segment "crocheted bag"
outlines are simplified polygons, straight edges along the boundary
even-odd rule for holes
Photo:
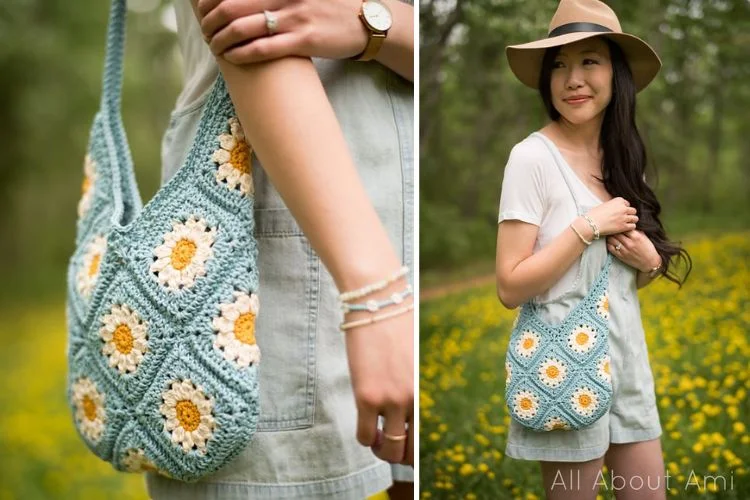
[[[208,98],[193,144],[181,170],[142,208],[120,112],[126,0],[113,0],[109,20],[102,100],[91,130],[77,227],[76,248],[68,267],[68,399],[78,432],[91,451],[123,472],[155,471],[188,482],[215,471],[237,454],[254,434],[258,418],[258,363],[260,355],[254,336],[258,302],[257,248],[254,234],[251,154],[223,81],[219,76]]]
[[[506,388],[505,399],[511,418],[534,431],[577,430],[591,425],[607,412],[611,404],[612,391],[608,336],[609,304],[607,290],[609,271],[612,257],[608,252],[605,264],[586,295],[557,326],[547,324],[538,316],[538,306],[531,301],[524,304],[514,324],[506,355]],[[593,251],[593,245],[585,251]]]

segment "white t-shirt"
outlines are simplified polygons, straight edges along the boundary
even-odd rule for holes
[[[533,250],[534,254],[547,245],[571,224],[577,215],[574,199],[563,177],[563,172],[575,194],[579,204],[584,212],[602,203],[584,184],[567,163],[553,142],[541,133],[535,132],[513,147],[506,165],[503,178],[498,223],[507,220],[518,220],[539,226],[539,231]],[[548,301],[567,291],[573,284],[581,262],[579,258],[567,271],[560,280],[549,289],[535,298],[540,301]]]

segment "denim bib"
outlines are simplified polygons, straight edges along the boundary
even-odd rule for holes
[[[593,424],[610,409],[612,396],[609,349],[609,301],[607,290],[612,257],[608,252],[604,264],[585,295],[557,325],[548,324],[540,316],[540,305],[532,300],[524,304],[514,324],[506,354],[505,364],[507,377],[505,398],[511,418],[524,426],[536,431],[577,430]],[[584,213],[556,156],[546,141],[542,141],[550,151],[574,199],[578,215]],[[606,251],[605,240],[601,239],[586,247],[582,259],[590,258],[593,252]]]
[[[253,215],[252,149],[248,146],[223,81],[219,76],[209,96],[195,139],[180,171],[142,208],[120,112],[126,5],[125,0],[111,1],[101,105],[93,123],[84,168],[85,175],[77,225],[76,248],[68,266],[68,399],[76,428],[89,449],[119,470],[133,472],[153,471],[184,481],[192,481],[217,470],[243,449],[254,434],[259,415],[258,392],[258,363],[261,355],[255,340],[255,320],[259,309],[257,255]]]

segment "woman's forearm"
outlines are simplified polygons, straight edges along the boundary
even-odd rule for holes
[[[337,120],[311,61],[305,58],[289,58],[243,66],[235,66],[219,58],[218,62],[248,140],[272,182],[341,290],[353,289],[384,278],[399,267],[400,262],[359,178]]]
[[[381,0],[391,9],[393,24],[375,60],[381,63],[409,81],[413,81],[414,69],[414,7],[398,0]]]
[[[541,250],[522,260],[510,268],[500,268],[498,263],[497,281],[498,295],[504,305],[510,308],[515,308],[534,297],[546,291],[559,281],[585,250],[586,246],[576,234],[570,228],[566,229]],[[585,238],[591,238],[590,229],[580,216],[573,223]]]

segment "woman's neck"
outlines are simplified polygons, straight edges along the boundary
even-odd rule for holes
[[[584,152],[593,157],[599,156],[600,146],[601,118],[597,117],[584,124],[577,125],[573,124],[561,117],[558,121],[553,122],[549,125],[553,130],[568,147],[576,151]]]

